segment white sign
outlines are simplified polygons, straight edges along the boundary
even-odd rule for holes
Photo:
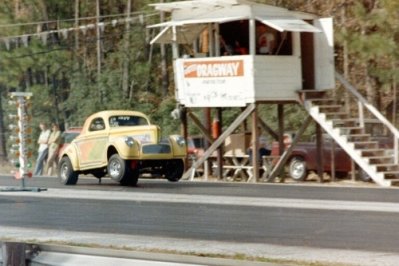
[[[245,106],[247,102],[248,94],[253,94],[253,79],[249,70],[248,63],[245,56],[230,56],[228,57],[189,59],[180,59],[176,61],[176,67],[178,83],[178,97],[182,104],[188,107],[217,107],[240,106]]]

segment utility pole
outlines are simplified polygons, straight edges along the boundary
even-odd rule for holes
[[[75,29],[75,54],[76,54],[79,48],[79,31],[77,30],[79,27],[79,0],[75,0],[75,21],[74,25]]]
[[[166,50],[166,48],[164,44],[162,43],[160,46],[161,59],[161,63],[162,81],[162,95],[165,96],[166,96],[168,92],[169,82],[169,77],[167,69]],[[160,21],[161,23],[164,22],[165,18],[165,14],[162,10],[160,13]],[[159,1],[162,3],[165,1],[163,0]]]
[[[99,82],[101,74],[101,38],[100,19],[100,0],[96,0],[96,23],[97,27],[96,27],[97,47],[97,84],[99,85]],[[103,89],[99,86],[100,100],[101,104],[103,100]]]
[[[131,8],[131,0],[127,0],[126,17],[125,31],[124,38],[124,52],[125,54],[123,64],[122,85],[122,89],[124,97],[128,97],[129,95],[129,67],[130,59],[129,54],[130,34],[130,28]]]

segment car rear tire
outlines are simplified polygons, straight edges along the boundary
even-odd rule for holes
[[[289,167],[289,174],[292,179],[299,182],[304,181],[306,180],[307,174],[306,161],[301,157],[293,157],[290,162]]]
[[[72,164],[69,158],[69,157],[66,156],[62,158],[59,163],[58,176],[62,184],[67,185],[74,185],[77,183],[78,179],[78,174],[77,172],[73,170]]]
[[[129,161],[123,160],[118,154],[114,154],[109,158],[107,170],[111,178],[112,179],[117,182],[124,186],[134,186],[137,184],[138,180],[138,171],[136,170],[132,170],[130,167]]]
[[[180,180],[184,172],[184,164],[183,160],[179,159],[174,159],[176,160],[171,160],[166,162],[164,171],[164,175],[166,179],[172,182],[176,182]]]

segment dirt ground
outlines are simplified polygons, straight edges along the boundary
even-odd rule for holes
[[[348,186],[363,187],[377,187],[379,186],[372,182],[365,182],[357,180],[354,180],[350,177],[342,179],[336,179],[335,181],[331,181],[331,177],[326,173],[324,174],[323,179],[323,183],[320,182],[318,177],[315,173],[311,172],[308,176],[306,182],[296,182],[287,177],[283,182],[292,185],[298,184],[296,185],[305,185],[328,186],[337,186],[344,187]],[[17,170],[8,162],[0,160],[0,174],[5,175],[13,175],[12,171]],[[213,176],[209,176],[206,180],[204,176],[198,176],[193,179],[196,181],[222,182],[245,182],[243,181],[222,181]]]

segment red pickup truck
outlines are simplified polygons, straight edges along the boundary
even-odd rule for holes
[[[298,142],[295,146],[287,161],[288,163],[288,173],[291,178],[296,181],[303,181],[307,178],[309,171],[317,171],[317,150],[316,141],[310,142]],[[336,176],[346,176],[352,169],[351,159],[347,153],[337,144],[333,145],[333,140],[327,135],[323,135],[323,168],[324,172],[331,173],[332,157],[331,155],[334,154]],[[378,141],[381,147],[388,148],[392,147],[392,139],[385,136],[375,137],[372,140]],[[277,156],[279,155],[279,146],[278,142],[273,142],[272,147],[272,155]],[[370,178],[361,172],[360,178],[366,181]]]
[[[288,173],[291,178],[296,181],[304,181],[308,175],[309,171],[317,171],[317,149],[316,142],[298,142],[295,146],[287,161],[288,163]],[[331,172],[331,154],[334,153],[335,165],[335,170],[338,175],[343,175],[351,171],[351,159],[343,149],[338,145],[332,145],[332,141],[326,138],[323,142],[323,160],[324,164],[323,168],[325,172]],[[279,142],[273,142],[272,147],[272,155],[277,156],[279,155]]]

